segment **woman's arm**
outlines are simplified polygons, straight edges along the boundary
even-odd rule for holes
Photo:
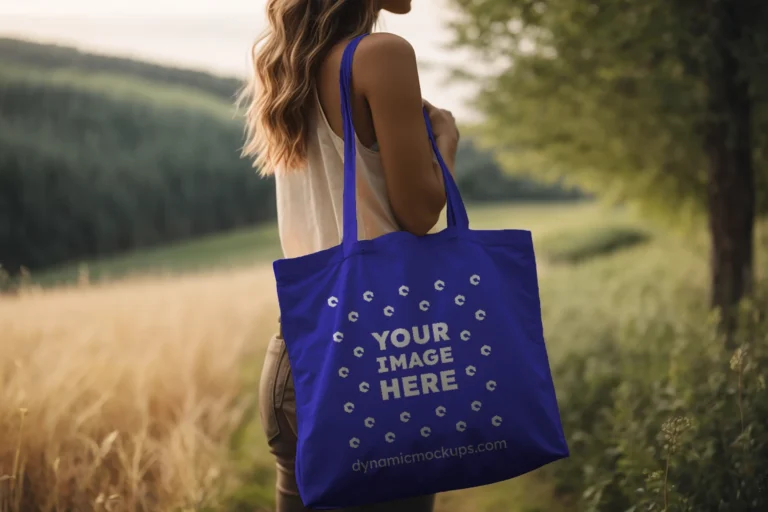
[[[355,86],[365,97],[369,105],[384,170],[388,196],[397,221],[403,229],[419,236],[427,234],[437,221],[446,201],[442,175],[439,168],[433,162],[433,154],[427,134],[415,52],[406,40],[390,34],[374,34],[361,41],[353,72]],[[431,118],[436,132],[440,130],[439,141],[441,153],[449,166],[453,166],[459,134],[445,128],[453,123],[451,115],[429,105]]]

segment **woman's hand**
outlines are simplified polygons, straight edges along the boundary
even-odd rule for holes
[[[424,105],[430,118],[434,135],[436,140],[443,139],[458,143],[460,135],[454,116],[449,110],[439,108],[424,100]]]
[[[436,144],[450,173],[455,177],[455,163],[460,135],[455,119],[450,111],[436,107],[427,101],[423,100],[425,106],[431,122]]]

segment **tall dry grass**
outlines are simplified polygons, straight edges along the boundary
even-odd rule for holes
[[[244,359],[263,350],[277,319],[271,268],[263,268],[208,275],[128,281],[113,285],[80,287],[46,292],[26,290],[14,297],[0,297],[0,512],[115,510],[156,512],[194,509],[214,497],[227,472],[227,441],[243,414],[241,368]]]

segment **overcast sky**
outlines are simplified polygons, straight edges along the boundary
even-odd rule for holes
[[[206,70],[229,75],[244,76],[248,71],[248,56],[251,43],[265,27],[265,0],[0,0],[0,36],[15,37],[72,45],[87,50],[133,57],[163,63]],[[421,61],[438,64],[421,69],[423,94],[434,103],[454,111],[460,120],[469,120],[472,112],[463,105],[474,92],[473,88],[466,85],[445,86],[441,64],[453,62],[457,54],[443,48],[451,35],[443,26],[450,13],[442,0],[413,0],[414,11],[406,16],[385,15],[381,29],[404,36],[412,43]]]

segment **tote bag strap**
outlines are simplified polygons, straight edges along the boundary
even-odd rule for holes
[[[356,207],[356,138],[352,113],[352,67],[354,54],[360,42],[367,34],[354,38],[347,46],[343,55],[340,72],[340,86],[344,142],[344,177],[343,200],[343,235],[342,242],[346,249],[350,249],[358,239]],[[444,180],[447,203],[447,226],[463,229],[468,229],[468,216],[459,191],[454,179],[447,167],[438,148],[426,108],[423,112],[431,145],[440,166]]]

